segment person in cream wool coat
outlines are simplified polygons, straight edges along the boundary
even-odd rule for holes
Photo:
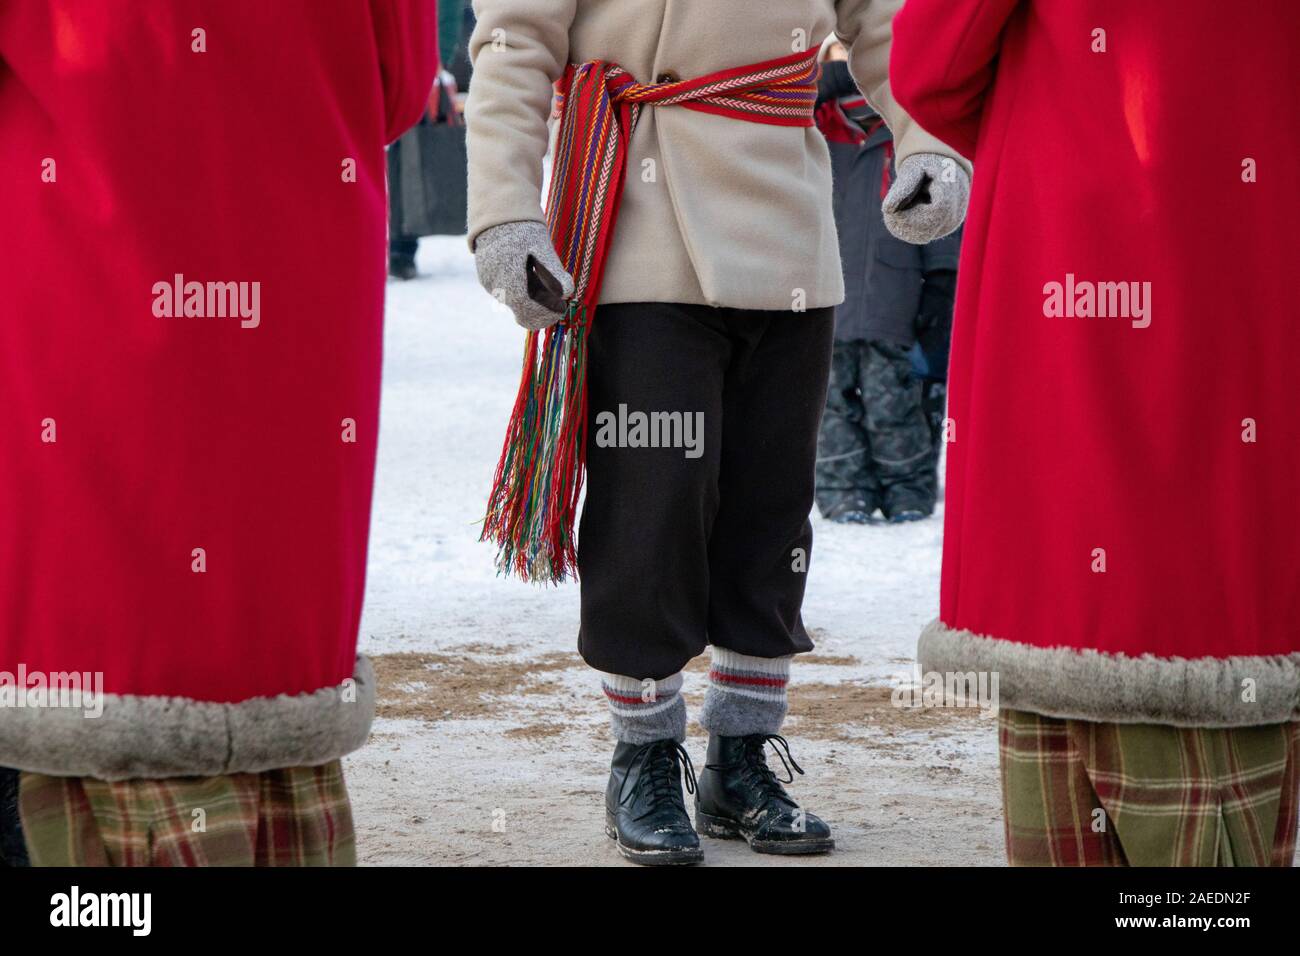
[[[602,72],[613,102],[628,95],[628,75],[643,100],[627,143],[626,174],[587,348],[588,417],[627,410],[704,416],[703,454],[686,456],[681,448],[609,447],[589,428],[586,498],[579,531],[580,653],[602,676],[616,743],[606,798],[606,830],[625,857],[644,863],[689,863],[702,859],[698,836],[684,805],[681,777],[696,797],[695,824],[708,836],[745,838],[755,851],[791,854],[826,852],[834,846],[829,826],[795,804],[765,760],[769,742],[792,773],[801,772],[780,735],[791,657],[813,647],[799,615],[809,554],[817,431],[826,393],[835,307],[845,295],[832,208],[829,151],[812,121],[817,49],[833,33],[847,46],[852,76],[895,133],[898,177],[883,207],[889,227],[902,238],[922,244],[960,226],[969,190],[970,164],[909,119],[889,92],[891,22],[902,0],[710,0],[476,0],[477,27],[471,42],[475,81],[467,106],[469,162],[469,239],[484,287],[512,309],[521,326],[542,330],[560,320],[555,297],[530,295],[530,271],[549,273],[553,290],[571,295],[575,287],[553,245],[541,203],[554,85],[573,76],[571,63]],[[711,737],[698,782],[686,750],[681,670],[708,645],[713,646],[708,688],[700,721]],[[808,76],[787,84],[768,80],[808,62]],[[747,99],[717,92],[743,74]]]

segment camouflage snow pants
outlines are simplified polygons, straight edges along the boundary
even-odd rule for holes
[[[869,515],[878,508],[889,518],[911,510],[929,515],[934,509],[937,487],[937,444],[923,401],[924,382],[912,370],[908,348],[886,342],[855,340],[835,342],[827,403],[820,428],[816,472],[816,500],[821,513],[830,518],[849,507]]]

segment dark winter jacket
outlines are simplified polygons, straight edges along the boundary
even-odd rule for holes
[[[896,238],[886,229],[881,210],[883,195],[892,179],[891,135],[884,123],[876,122],[862,144],[828,138],[832,167],[834,211],[845,283],[845,300],[836,310],[836,339],[841,340],[878,340],[911,347],[922,328],[938,324],[945,334],[950,324],[961,231],[921,247]],[[820,93],[825,100],[857,94],[843,62],[825,63]],[[936,284],[926,290],[929,280]]]

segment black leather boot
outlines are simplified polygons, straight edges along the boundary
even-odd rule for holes
[[[615,749],[606,796],[606,834],[616,840],[621,855],[635,862],[648,865],[693,864],[703,859],[698,837],[691,824],[682,795],[682,771],[684,765],[687,792],[694,793],[696,789],[695,775],[688,755],[677,741],[667,739],[639,745],[620,742]]]
[[[757,734],[743,737],[712,736],[709,742],[705,768],[699,779],[696,795],[696,825],[703,835],[722,839],[744,838],[755,852],[789,855],[826,853],[835,847],[829,826],[818,817],[799,808],[767,764],[764,746],[770,741],[790,776],[788,782],[804,771],[794,761],[784,738],[774,734]]]

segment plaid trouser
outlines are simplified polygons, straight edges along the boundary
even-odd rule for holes
[[[1221,729],[1104,723],[1047,717],[1005,709],[999,713],[1000,756],[1007,854],[1010,865],[1291,866],[1295,852],[1300,771],[1300,723]]]
[[[323,765],[202,778],[135,779],[117,782],[26,773],[21,774],[19,808],[31,864],[40,866],[355,866],[355,834],[340,760]]]

